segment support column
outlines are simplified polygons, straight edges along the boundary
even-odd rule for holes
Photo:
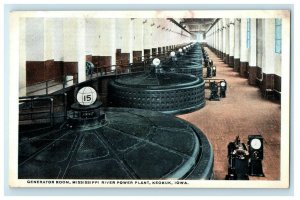
[[[219,22],[219,56],[222,60],[223,58],[223,50],[222,52],[223,44],[223,23],[222,21],[224,20],[220,19]]]
[[[226,57],[226,42],[227,44],[226,37],[226,33],[227,29],[226,31],[227,27],[226,24],[226,20],[227,19],[223,18],[222,33],[223,31],[222,38],[222,45],[223,43],[222,48],[223,55],[222,53],[223,56],[222,59],[225,63]]]
[[[234,71],[239,72],[240,68],[240,19],[235,19],[234,30]]]
[[[161,53],[162,39],[162,33],[161,29],[162,27],[161,23],[161,19],[153,19],[154,22],[153,35],[152,47],[153,51],[155,48],[156,50],[152,52],[156,52],[156,54]]]
[[[247,72],[248,62],[248,50],[246,44],[247,46],[247,18],[242,18],[241,21],[241,42],[240,47],[241,45],[240,54],[240,70],[239,72],[241,77],[246,77],[248,76]]]
[[[213,51],[214,51],[215,41],[215,30],[213,26],[212,28],[212,36],[211,34],[212,45],[211,46]]]
[[[46,81],[54,78],[59,78],[55,76],[57,71],[55,68],[54,61],[54,54],[55,48],[54,50],[55,44],[54,45],[55,37],[54,33],[58,30],[56,30],[54,29],[54,25],[55,19],[53,18],[45,18],[44,21],[44,62],[45,60],[44,69],[45,73],[44,73]],[[58,81],[59,79],[55,80]]]
[[[251,36],[250,43],[251,41],[249,52],[249,75],[248,80],[250,85],[255,85],[256,83],[256,75],[257,73],[256,68],[257,70],[256,61],[256,20],[257,19],[253,18],[251,20]]]
[[[141,18],[135,18],[133,21],[133,44],[132,46],[133,50],[132,55],[133,53],[133,63],[141,61],[140,58],[144,56],[143,38],[144,30],[143,23],[143,19]]]
[[[234,32],[235,34],[234,25],[234,18],[232,18],[230,19],[229,36],[229,62],[228,62],[230,67],[234,67],[234,46],[235,36]]]
[[[143,19],[144,26],[142,27],[144,28],[143,35],[143,42],[144,54],[145,58],[150,58],[150,56],[152,52],[152,26],[155,26],[151,24],[153,24],[153,23],[151,19]]]
[[[216,54],[217,46],[217,37],[218,31],[216,25],[214,25],[213,29],[214,27],[214,51]]]
[[[126,18],[122,20],[122,28],[121,30],[123,34],[122,45],[121,50],[122,48],[122,53],[128,53],[129,55],[129,62],[132,63],[133,61],[133,54],[132,56],[133,48],[132,46],[133,42],[133,19],[128,19]]]
[[[19,58],[18,63],[19,61],[19,97],[24,96],[26,96],[26,19],[24,18],[20,18],[18,19],[19,25],[19,31],[16,31],[13,33],[18,34],[19,34],[18,38],[19,40],[12,41],[16,43],[19,42],[19,45],[15,45],[15,46],[19,46],[19,51],[12,54],[10,55],[18,55],[19,53]],[[13,24],[16,26],[18,26],[18,24]],[[13,62],[18,62],[14,60]],[[18,65],[12,65],[14,66],[18,66]]]
[[[61,69],[59,66],[61,66],[63,62],[63,24],[63,18],[55,18],[52,25],[53,28],[52,33],[52,39],[53,45],[52,43],[53,52],[52,50],[53,58],[55,63],[55,67],[58,67],[57,71],[58,70],[60,70],[60,74],[62,70]],[[62,75],[61,73],[60,76]]]
[[[174,35],[173,23],[169,22],[168,23],[167,28],[168,26],[168,32],[167,30],[166,36],[168,39],[167,38],[168,44],[168,49],[169,51],[173,51],[174,40],[175,36],[174,37],[175,33]]]
[[[26,34],[26,56],[25,54],[26,62],[26,71],[30,72],[31,73],[26,73],[26,85],[27,87],[34,84],[39,82],[43,82],[46,80],[45,76],[45,72],[44,49],[44,18],[26,18],[26,28],[25,26]]]
[[[66,18],[63,20],[64,52],[64,74],[68,76],[76,76],[77,73],[78,75],[78,83],[82,82],[86,80],[85,59],[85,20],[80,18]]]
[[[86,40],[85,39],[86,47],[86,58],[93,63],[96,68],[96,71],[100,71],[99,69],[109,65],[111,64],[109,60],[109,63],[107,63],[107,59],[106,59],[100,56],[101,46],[101,37],[103,37],[102,30],[101,23],[100,19],[94,18],[87,18],[86,21],[86,32],[85,36]]]
[[[215,47],[216,51],[216,55],[219,56],[219,35],[220,31],[219,28],[218,23],[215,24],[216,34],[215,38],[216,42],[216,46]]]
[[[99,54],[108,58],[107,64],[111,65],[115,65],[116,63],[116,39],[115,41],[116,33],[116,19],[112,18],[108,19],[98,19],[100,20],[99,27],[101,27],[101,31],[100,40],[99,39],[100,45]]]
[[[211,34],[212,45],[211,46],[213,51],[214,51],[215,41],[215,31],[213,26],[212,28],[212,36]]]
[[[165,37],[166,52],[170,51],[171,50],[170,46],[172,45],[171,40],[171,34],[172,36],[170,25],[171,22],[168,20],[166,20],[165,23],[165,35],[164,39]]]
[[[262,63],[263,77],[261,89],[263,93],[264,92],[269,88],[273,88],[274,75],[275,69],[275,20],[273,19],[263,19],[263,38],[264,42],[263,47],[263,56]]]
[[[225,21],[225,37],[224,35],[225,41],[225,56],[224,61],[227,65],[229,62],[229,19],[226,18]]]
[[[54,19],[52,18],[47,18],[45,19],[44,20],[44,60],[49,60],[53,59],[53,51],[54,53],[53,44],[53,40],[54,36],[53,32],[55,31],[53,28]]]
[[[262,80],[262,71],[263,53],[263,46],[264,42],[263,33],[263,19],[257,19],[257,23],[256,36],[257,36],[256,47],[257,52],[256,55],[256,61],[257,61],[256,65],[257,67],[256,72],[256,77],[260,80]],[[258,86],[260,86],[260,82],[257,82]]]

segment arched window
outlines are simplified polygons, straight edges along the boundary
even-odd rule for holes
[[[281,51],[281,47],[282,33],[282,20],[277,18],[275,20],[275,53],[279,53],[280,55]]]

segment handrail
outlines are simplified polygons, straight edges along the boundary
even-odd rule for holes
[[[227,81],[225,79],[215,78],[202,78],[205,80],[209,80],[207,81],[214,80],[220,80]]]
[[[42,97],[34,98],[32,97],[30,98],[19,100],[19,103],[27,103],[29,102],[30,107],[27,109],[22,109],[23,111],[26,110],[30,110],[30,112],[23,113],[19,112],[19,115],[30,115],[30,120],[33,120],[33,114],[38,114],[49,113],[50,123],[51,127],[53,126],[54,122],[54,113],[53,98],[49,97]],[[41,107],[43,106],[38,107],[34,107],[33,102],[35,102],[36,101],[49,101],[49,111],[35,112],[34,113],[33,109],[45,108],[45,106]],[[46,119],[48,118],[43,118],[39,117],[39,119]],[[20,120],[19,118],[19,121],[26,121],[24,120]]]
[[[42,114],[49,113],[50,124],[52,128],[54,121],[54,107],[59,107],[62,106],[63,108],[63,117],[65,121],[67,118],[67,93],[63,93],[63,94],[52,95],[48,96],[42,95],[37,95],[31,96],[19,97],[19,103],[29,103],[29,108],[21,108],[19,112],[19,115],[23,116],[30,115],[30,120],[33,120],[33,115],[36,114]],[[42,101],[46,101],[50,102],[49,107],[47,106],[34,106],[34,102],[40,102]],[[62,104],[58,104],[55,106],[55,101],[54,103],[55,98],[60,97],[58,96],[63,96]],[[45,108],[49,108],[49,111],[35,111],[33,110],[43,109]],[[48,119],[48,117],[43,118],[39,117],[39,119]],[[25,121],[29,119],[27,119],[23,120],[19,119],[19,121]],[[25,111],[25,113],[21,113],[20,111]]]
[[[180,48],[186,45],[178,45],[173,49],[166,50],[163,52],[152,54],[147,54],[143,56],[135,56],[133,62],[129,62],[129,60],[128,59],[124,59],[118,60],[120,62],[114,65],[103,65],[98,67],[94,67],[93,71],[91,75],[86,76],[91,78],[89,79],[96,78],[106,75],[115,75],[115,76],[127,73],[134,73],[136,72],[132,72],[134,68],[134,66],[139,65],[139,64],[143,66],[143,69],[139,71],[142,72],[146,70],[146,65],[150,64],[151,62],[154,58],[158,58],[163,62],[169,58],[169,56],[170,52],[175,51],[176,51]],[[78,73],[74,74],[73,78],[69,80],[66,80],[67,75],[50,79],[32,84],[30,86],[45,84],[45,87],[39,88],[35,90],[28,92],[28,94],[31,94],[40,91],[45,90],[45,94],[48,95],[49,93],[49,88],[50,88],[61,85],[62,84],[62,86],[63,92],[66,88],[67,83],[72,81],[76,86],[78,83]],[[59,83],[50,84],[51,81],[55,81],[56,80],[62,80],[62,83]]]
[[[50,94],[49,93],[49,88],[51,88],[62,84],[60,83],[56,83],[49,85],[49,82],[57,80],[63,80],[62,85],[63,89],[65,89],[67,83],[73,81],[71,82],[77,81],[74,83],[78,82],[78,73],[74,74],[75,76],[76,77],[69,80],[66,80],[66,77],[69,75],[65,75],[63,76],[58,78],[50,79],[43,81],[35,83],[29,86],[31,87],[37,85],[45,84],[45,87],[39,88],[35,90],[28,92],[28,94],[30,94],[43,90],[45,90],[46,95]]]
[[[205,82],[206,85],[208,83],[209,84],[214,81],[218,81],[217,83],[218,87],[221,81],[225,81],[226,83],[226,80],[224,79],[210,78],[203,78],[203,79]]]

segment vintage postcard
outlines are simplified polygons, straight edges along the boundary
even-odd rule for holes
[[[9,17],[9,81],[10,85],[9,108],[9,187],[110,187],[153,188],[157,187],[172,188],[289,188],[290,92],[290,10],[175,10],[154,11],[12,11]]]

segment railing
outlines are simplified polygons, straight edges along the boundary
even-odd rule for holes
[[[163,62],[167,60],[171,52],[177,50],[169,50],[162,53],[150,54],[138,57],[134,57],[133,63],[129,63],[128,59],[118,60],[118,63],[115,65],[104,65],[99,67],[95,67],[90,75],[86,76],[87,80],[98,78],[104,76],[110,76],[114,75],[115,76],[123,74],[127,74],[143,72],[148,69],[147,66],[151,63],[154,58],[159,58]],[[46,95],[52,93],[51,90],[56,91],[61,89],[65,90],[69,85],[77,85],[78,83],[78,73],[76,73],[71,80],[67,80],[68,75],[64,75],[64,76],[35,83],[27,87],[27,95],[33,95],[37,93],[41,94],[44,90]],[[30,88],[35,88],[31,91]],[[182,46],[178,46],[180,47],[177,47],[178,49]],[[67,83],[72,82],[72,84]]]
[[[47,97],[32,97],[28,98],[19,100],[19,107],[21,107],[19,113],[19,121],[21,125],[21,122],[29,121],[29,123],[33,124],[37,121],[40,123],[42,123],[49,120],[50,124],[50,126],[53,126],[54,113],[53,104],[53,98]],[[40,106],[36,106],[42,103],[43,102],[49,103],[48,104]],[[29,115],[29,120],[28,118]]]
[[[166,52],[159,54],[146,55],[138,57],[134,57],[133,60],[135,62],[129,63],[128,59],[118,60],[118,63],[115,65],[106,65],[94,68],[93,74],[92,74],[87,77],[93,78],[97,78],[101,76],[114,75],[118,75],[130,73],[144,72],[147,68],[147,65],[151,63],[154,58],[158,58],[163,62],[167,59],[171,51],[166,51]]]
[[[205,82],[206,86],[208,83],[208,87],[209,86],[211,82],[216,82],[219,88],[220,85],[221,80],[222,81],[226,82],[226,80],[225,79],[221,79],[209,78],[203,78]]]
[[[32,96],[20,97],[19,100],[19,123],[23,125],[26,124],[49,124],[51,128],[54,124],[55,118],[61,117],[65,120],[67,117],[67,95],[68,94],[65,93],[56,95],[48,96],[42,96],[38,95],[36,96]],[[62,116],[55,116],[54,113],[59,113],[58,110],[62,110]],[[59,98],[62,97],[61,101],[57,98]]]
[[[60,89],[65,89],[70,81],[71,83],[72,81],[72,85],[78,83],[78,73],[76,73],[75,76],[74,75],[72,79],[67,80],[68,75],[64,75],[64,76],[52,79],[44,80],[46,81],[37,82],[28,86],[27,88],[34,88],[33,90],[27,91],[27,95],[33,94],[37,92],[45,91],[45,94],[48,95],[51,88],[57,87],[59,86],[63,87]]]

